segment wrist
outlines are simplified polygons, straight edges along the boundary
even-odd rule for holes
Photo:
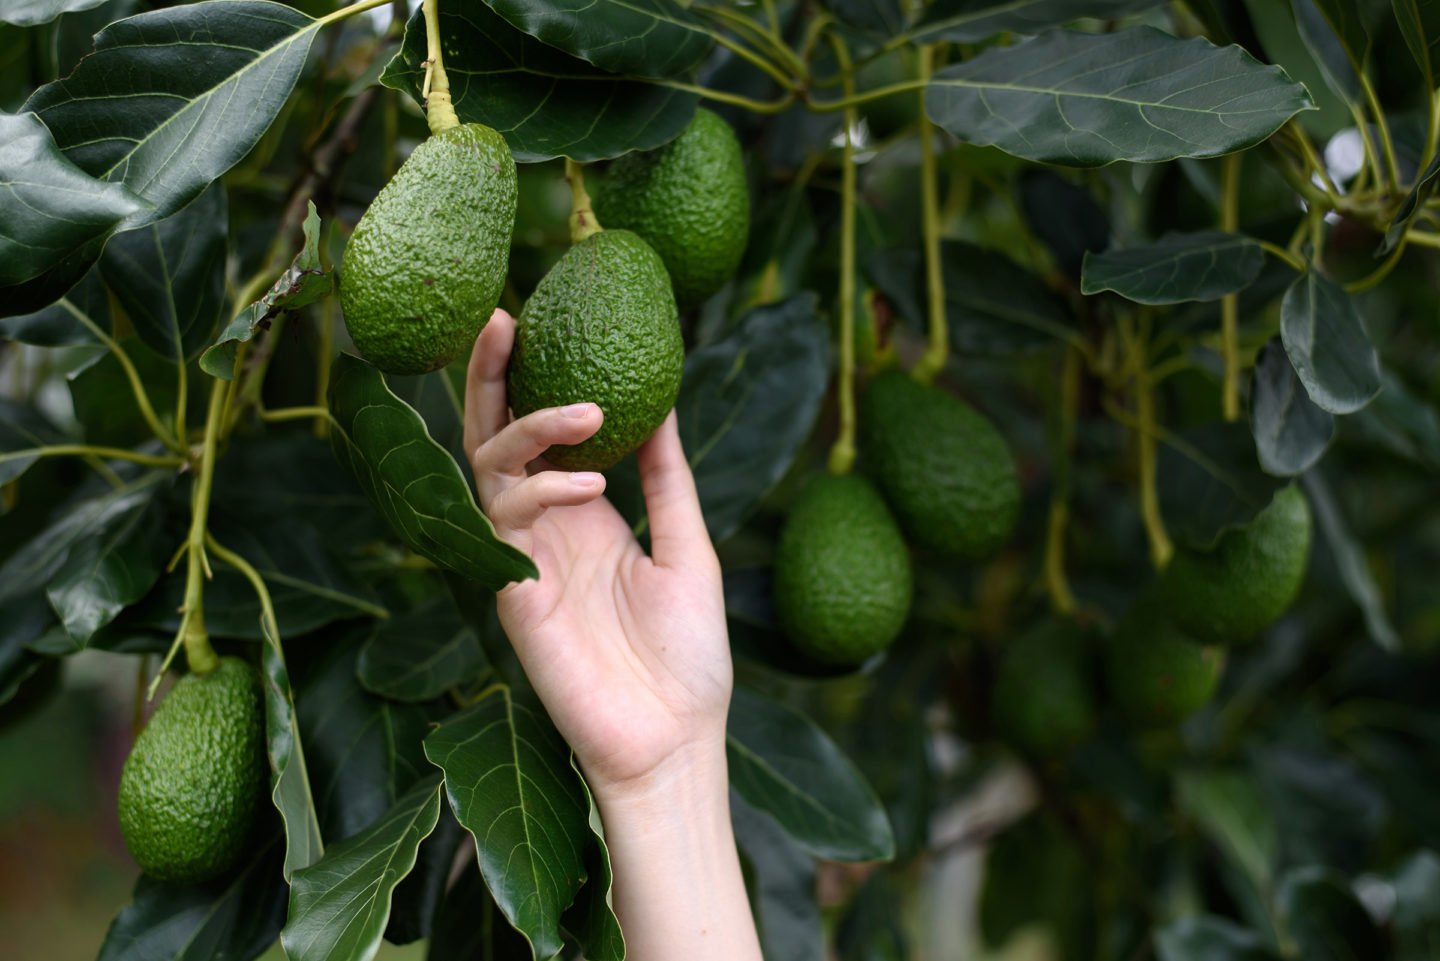
[[[729,787],[724,733],[687,743],[645,773],[617,781],[591,779],[591,788],[605,821],[637,819],[652,823],[658,819],[678,818],[690,820],[707,813],[719,813],[728,824],[729,801],[728,796]]]

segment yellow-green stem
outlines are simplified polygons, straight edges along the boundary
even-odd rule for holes
[[[217,379],[212,384],[202,449],[200,467],[195,483],[191,523],[187,540],[187,587],[182,609],[181,636],[184,644],[187,662],[192,673],[207,674],[217,666],[219,660],[209,642],[203,615],[204,582],[210,573],[205,551],[208,516],[227,382]]]
[[[1156,450],[1158,433],[1155,420],[1153,388],[1146,373],[1142,371],[1134,382],[1137,410],[1136,440],[1139,454],[1139,474],[1141,509],[1150,549],[1152,563],[1156,570],[1164,570],[1174,553],[1173,545],[1168,535],[1160,509],[1157,488]]]
[[[1305,261],[1290,249],[1268,241],[1256,240],[1260,247],[1272,255],[1276,257],[1298,272],[1303,272],[1307,267]],[[1297,237],[1303,237],[1303,229],[1297,231]]]
[[[1368,107],[1374,117],[1379,133],[1385,161],[1385,173],[1390,190],[1395,193],[1399,192],[1400,177],[1397,159],[1388,123],[1374,88],[1365,72],[1357,67],[1356,72]]]
[[[205,539],[206,548],[219,560],[235,569],[245,577],[255,592],[261,607],[261,615],[268,641],[279,649],[280,639],[277,620],[274,610],[273,601],[264,580],[253,566],[240,555],[226,548],[207,532]]]
[[[1324,162],[1319,156],[1300,123],[1292,120],[1289,126],[1292,136],[1299,147],[1310,172],[1319,177],[1325,193],[1336,198],[1341,194],[1330,177]],[[1362,127],[1362,134],[1365,139],[1367,151],[1369,150],[1368,136]]]
[[[910,373],[922,383],[930,383],[945,366],[949,355],[949,339],[945,305],[944,280],[941,261],[938,178],[933,138],[933,126],[925,112],[924,101],[925,95],[923,86],[918,94],[920,101],[918,132],[921,154],[921,184],[922,230],[925,260],[929,345]],[[933,61],[934,47],[924,45],[919,52],[919,81],[928,82]]]
[[[423,0],[423,15],[426,27],[427,56],[425,77],[422,90],[422,97],[425,103],[427,123],[433,135],[460,125],[454,108],[444,64],[438,9],[438,0]]]
[[[1232,293],[1221,297],[1222,349],[1224,369],[1222,404],[1224,420],[1233,422],[1240,418],[1240,360],[1238,342],[1238,294]],[[1238,229],[1238,195],[1242,154],[1236,152],[1223,157],[1222,164],[1221,230],[1232,233]]]
[[[332,361],[336,307],[338,300],[334,295],[325,299],[321,305],[319,323],[319,341],[317,349],[315,406],[323,412],[316,415],[313,431],[315,436],[322,439],[328,436],[331,423],[328,410],[328,394]],[[325,262],[324,266],[328,269],[331,265]]]
[[[570,186],[572,198],[572,206],[569,223],[572,244],[577,244],[603,229],[594,214],[591,200],[586,189],[584,177],[583,166],[567,157],[565,161],[565,176]]]
[[[257,408],[257,415],[262,421],[274,423],[313,418],[329,422],[330,413],[328,407],[322,406],[299,406],[272,410]]]
[[[786,89],[793,89],[796,85],[794,79],[771,62],[737,41],[722,34],[713,35],[718,44],[728,49],[753,66],[765,73]]]
[[[1370,130],[1370,125],[1363,110],[1357,105],[1351,104],[1349,108],[1361,138],[1365,167],[1373,178],[1377,187],[1384,182],[1385,177],[1381,167]]]
[[[1422,171],[1427,168],[1435,155],[1437,144],[1440,144],[1440,98],[1432,85],[1427,88],[1427,136],[1418,169]]]
[[[174,455],[152,455],[127,449],[99,446],[70,444],[44,446],[0,453],[0,463],[30,457],[74,456],[121,460],[154,467],[179,467],[186,463],[185,458]]]
[[[804,61],[785,44],[778,31],[778,18],[768,30],[742,14],[717,6],[705,7],[705,13],[713,15],[722,20],[738,33],[743,34],[746,40],[762,44],[768,52],[777,56],[784,64],[798,76],[805,76],[808,72],[808,68]]]
[[[1406,233],[1407,242],[1434,249],[1440,249],[1440,234],[1423,231],[1412,230]]]
[[[806,104],[812,111],[823,112],[849,109],[872,101],[907,92],[924,90],[928,81],[920,80],[907,81],[876,88],[857,95],[853,91],[852,77],[848,68],[844,68],[844,96],[834,100],[815,100],[807,95]]]
[[[853,158],[853,130],[859,119],[852,105],[846,109],[844,119],[844,144],[842,153],[841,248],[839,291],[839,370],[838,397],[840,420],[839,433],[829,453],[828,468],[831,474],[842,475],[850,472],[856,458],[856,408],[854,390],[855,229],[856,173]],[[831,33],[829,37],[841,70],[845,72],[845,95],[853,94],[848,47],[838,35]]]
[[[325,26],[358,14],[362,12],[388,4],[392,0],[361,0],[359,2],[332,12],[320,18],[317,22],[317,26]]]
[[[85,327],[112,353],[121,366],[142,417],[157,439],[173,450],[183,452],[184,448],[171,431],[167,429],[159,419],[151,403],[137,370],[128,354],[121,345],[93,320],[85,311],[81,310],[67,298],[62,298],[59,304]],[[183,430],[183,421],[177,423],[177,428]]]
[[[1046,589],[1054,611],[1063,615],[1073,614],[1076,605],[1066,572],[1065,538],[1068,527],[1070,486],[1068,465],[1073,446],[1079,402],[1080,373],[1082,357],[1079,351],[1072,347],[1065,350],[1062,364],[1060,386],[1060,422],[1058,454],[1065,459],[1066,466],[1053,491],[1049,511],[1044,565]]]
[[[796,100],[794,91],[788,91],[776,100],[764,101],[680,81],[667,80],[665,81],[650,81],[673,89],[696,94],[709,100],[736,106],[754,113],[766,115],[778,114],[789,108]]]
[[[1347,292],[1354,293],[1362,292],[1371,288],[1383,281],[1399,262],[1412,235],[1408,230],[1399,240],[1394,248],[1383,263],[1368,275],[1345,284],[1344,288]]]

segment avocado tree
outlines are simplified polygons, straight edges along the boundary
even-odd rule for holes
[[[1440,715],[1439,335],[1434,302],[1440,227],[1440,5],[1428,0],[423,0],[293,0],[7,0],[0,8],[0,722],[13,723],[52,692],[67,658],[89,649],[128,656],[149,723],[128,764],[118,817],[143,873],[98,951],[102,960],[256,958],[278,942],[292,961],[371,959],[384,940],[450,959],[624,958],[604,834],[586,784],[499,631],[493,594],[537,568],[492,529],[473,496],[460,432],[467,347],[498,301],[540,345],[511,375],[516,408],[584,398],[621,406],[627,374],[649,376],[644,417],[572,462],[606,469],[609,499],[646,536],[633,450],[677,395],[680,430],[723,567],[737,677],[728,742],[737,834],[768,959],[961,958],[1039,938],[1040,957],[1080,960],[1432,959],[1440,939]],[[545,322],[638,316],[648,351],[617,346],[602,378],[544,346]],[[984,850],[984,886],[973,904],[945,882],[951,857]],[[960,817],[997,784],[1011,785],[1005,817]],[[958,943],[948,921],[975,914],[974,943]]]

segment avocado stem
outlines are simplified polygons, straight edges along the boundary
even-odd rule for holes
[[[1221,298],[1222,332],[1222,349],[1224,368],[1222,406],[1224,420],[1233,422],[1240,418],[1240,361],[1238,341],[1238,294],[1231,293]],[[1241,153],[1233,153],[1223,157],[1222,173],[1221,230],[1234,233],[1238,227],[1238,196],[1240,161]]]
[[[424,0],[423,13],[426,29],[427,57],[425,78],[422,89],[426,110],[427,123],[433,135],[460,125],[454,108],[444,64],[438,10],[438,0]]]
[[[921,151],[921,201],[927,296],[929,346],[910,373],[922,383],[931,383],[944,367],[949,357],[949,340],[945,304],[944,280],[942,271],[937,168],[933,139],[934,135],[933,125],[925,112],[925,88],[919,91],[920,109],[918,132]],[[928,82],[932,69],[934,48],[925,44],[919,51],[919,79]]]
[[[594,214],[591,199],[586,189],[582,165],[567,157],[565,161],[565,176],[570,186],[572,197],[572,210],[569,218],[569,222],[572,244],[577,244],[603,229]]]
[[[828,470],[833,475],[846,475],[852,470],[856,456],[856,408],[854,392],[855,337],[855,229],[856,179],[853,132],[859,120],[855,106],[849,106],[844,112],[844,143],[842,153],[841,234],[841,256],[838,298],[839,330],[839,371],[838,396],[840,422],[838,435],[829,453]],[[847,97],[853,94],[853,79],[848,48],[843,40],[833,32],[828,35],[844,77],[844,92]]]

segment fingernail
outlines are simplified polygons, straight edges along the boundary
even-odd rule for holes
[[[593,487],[603,482],[603,475],[593,472],[575,472],[570,475],[570,482],[575,486],[587,488]]]
[[[595,405],[588,403],[576,403],[561,408],[561,415],[568,418],[581,418],[587,416]]]

